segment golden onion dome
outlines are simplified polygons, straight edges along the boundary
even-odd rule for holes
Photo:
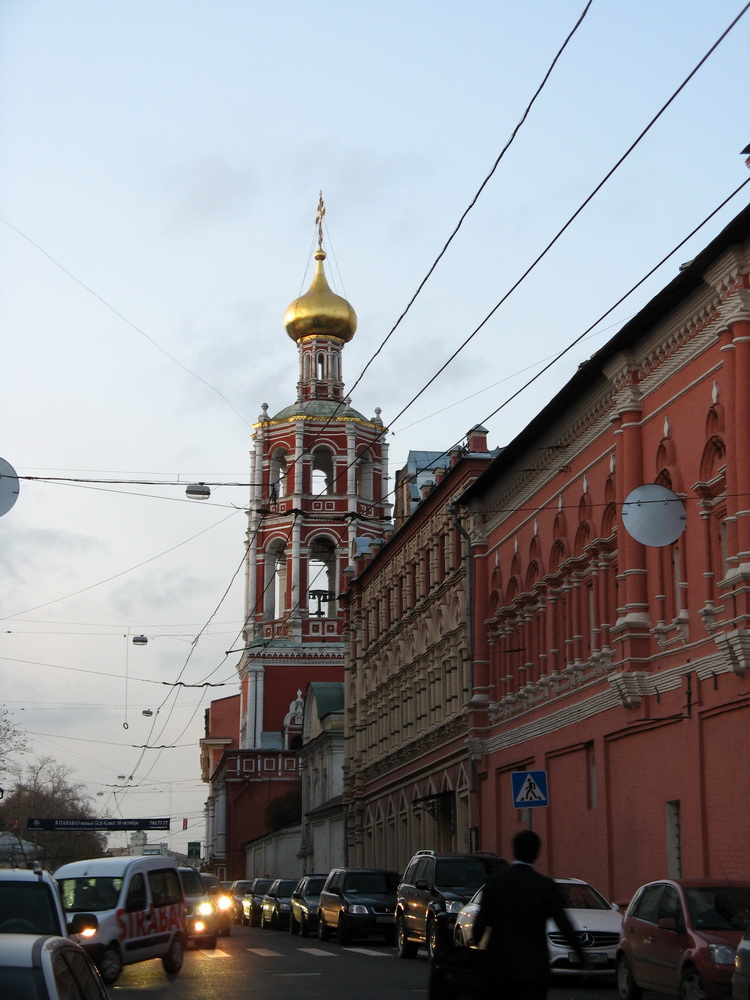
[[[289,305],[284,316],[284,322],[288,335],[296,342],[307,336],[316,334],[332,336],[349,343],[357,329],[357,319],[355,311],[348,301],[331,290],[326,279],[323,263],[326,257],[326,252],[319,248],[315,253],[316,271],[309,289]]]

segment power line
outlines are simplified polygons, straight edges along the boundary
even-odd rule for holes
[[[749,2],[733,20],[640,133],[550,241],[478,325],[416,394],[389,423],[389,427],[393,426],[399,419],[446,369],[469,343],[478,334],[510,296],[531,273],[624,162],[662,116],[750,7]]]
[[[237,509],[225,517],[192,536],[145,560],[140,563],[127,568],[107,578],[65,595],[12,614],[3,616],[0,620],[8,620],[33,611],[64,601],[110,582],[150,563],[170,553],[194,540],[207,532],[220,525],[236,514]]]
[[[593,0],[588,0],[587,4],[556,54],[508,140],[498,156],[489,172],[460,218],[454,229],[418,286],[408,303],[388,333],[367,363],[349,391],[351,394],[364,376],[370,366],[380,353],[409,311],[460,229],[469,213],[474,207],[527,118],[534,104],[547,83],[558,61],[574,35],[580,27],[590,8]]]
[[[204,378],[193,371],[181,362],[163,347],[152,337],[112,305],[102,296],[65,267],[37,242],[15,226],[8,220],[0,215],[0,221],[10,229],[28,242],[47,258],[50,262],[68,277],[95,298],[107,309],[128,326],[147,340],[156,349],[190,376],[194,378],[219,396],[242,421],[247,427],[252,427],[241,412],[223,393]]]

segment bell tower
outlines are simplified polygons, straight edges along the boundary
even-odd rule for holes
[[[331,291],[325,273],[322,229],[323,199],[317,208],[318,241],[315,273],[309,289],[290,304],[283,319],[286,331],[298,348],[298,375],[295,402],[271,414],[265,402],[254,428],[250,470],[251,488],[247,537],[245,647],[239,666],[242,705],[240,743],[242,749],[291,750],[295,730],[285,723],[290,706],[311,681],[343,681],[345,648],[338,596],[346,587],[344,572],[358,550],[382,544],[390,528],[391,504],[385,501],[388,493],[387,446],[379,408],[369,419],[352,407],[344,389],[342,359],[344,347],[356,335],[357,315],[347,300]]]

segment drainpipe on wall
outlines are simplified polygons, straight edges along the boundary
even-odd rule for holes
[[[468,707],[470,711],[474,696],[473,621],[473,566],[471,550],[471,537],[458,518],[458,504],[449,504],[449,510],[454,525],[466,542],[466,550],[464,558],[465,567],[467,650],[467,677],[469,690]],[[469,752],[469,846],[470,850],[478,849],[480,822],[476,791],[476,762],[471,752]],[[471,841],[476,837],[477,843]]]
[[[466,602],[467,654],[467,668],[469,695],[469,705],[474,695],[473,686],[474,681],[473,658],[473,580],[471,550],[471,536],[465,529],[458,517],[458,504],[449,504],[449,510],[453,523],[466,542],[466,552],[464,557],[465,569]]]

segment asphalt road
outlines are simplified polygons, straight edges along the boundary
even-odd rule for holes
[[[377,940],[356,942],[351,947],[341,948],[335,938],[325,944],[312,937],[305,939],[280,931],[263,930],[235,925],[229,938],[221,938],[215,951],[189,950],[179,976],[166,976],[159,959],[126,967],[117,983],[109,988],[111,1000],[288,1000],[427,1000],[429,965],[423,951],[413,960],[397,961],[394,948]],[[592,982],[558,980],[549,991],[549,1000],[618,1000],[613,979]],[[660,1000],[660,994],[646,993],[643,1000]]]

